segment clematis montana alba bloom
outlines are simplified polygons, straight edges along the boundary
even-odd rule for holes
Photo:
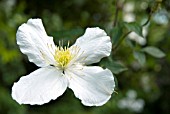
[[[105,31],[97,27],[95,28],[87,28],[84,35],[80,37],[76,40],[75,44],[69,47],[69,42],[67,46],[63,47],[62,45],[56,46],[53,41],[53,37],[47,36],[47,35],[43,26],[41,19],[29,19],[28,22],[23,24],[19,27],[16,36],[18,46],[19,45],[21,52],[27,55],[30,62],[32,62],[39,66],[40,68],[26,76],[21,77],[19,81],[15,83],[12,88],[12,98],[20,104],[41,105],[50,101],[56,99],[63,94],[67,87],[73,90],[75,96],[81,100],[82,104],[89,106],[100,106],[106,103],[110,99],[112,94],[114,90],[115,84],[113,75],[110,70],[102,68],[98,66],[85,66],[87,65],[98,62],[104,57],[109,56],[111,52],[111,43],[110,38],[105,32]]]

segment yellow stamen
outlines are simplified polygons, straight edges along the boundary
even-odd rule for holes
[[[59,45],[57,48],[56,46],[55,55],[54,57],[57,63],[60,68],[64,69],[72,59],[73,57],[68,47],[69,47],[69,43],[68,41],[68,45],[64,47],[61,45],[60,46],[60,42],[59,41]]]

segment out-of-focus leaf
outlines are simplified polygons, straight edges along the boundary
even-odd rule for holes
[[[121,26],[118,26],[114,27],[111,31],[111,36],[112,42],[115,46],[116,45],[121,37],[121,36],[123,32],[122,27]]]
[[[141,50],[152,56],[157,58],[161,58],[165,57],[165,53],[158,48],[153,46],[149,46],[144,48]]]
[[[110,67],[113,73],[118,74],[128,69],[122,64],[123,63],[116,61],[114,61],[112,62]]]
[[[125,27],[130,31],[133,31],[142,37],[143,37],[142,30],[142,26],[135,22],[132,22],[128,23],[124,23]]]
[[[135,43],[135,41],[131,40],[128,38],[124,40],[126,41],[126,42],[129,47],[133,49],[135,46],[136,41]]]
[[[146,57],[144,53],[143,52],[135,51],[133,53],[134,58],[135,58],[143,67],[146,61]]]
[[[107,61],[103,61],[99,64],[101,64],[101,66],[103,66],[111,70],[114,74],[118,74],[128,69],[124,66],[126,65],[124,65],[120,62],[118,61],[112,60],[111,56],[110,59],[109,57]]]

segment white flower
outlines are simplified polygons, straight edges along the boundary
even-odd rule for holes
[[[138,113],[142,111],[144,107],[145,103],[145,101],[144,100],[139,98],[138,100],[137,98],[137,94],[135,90],[128,90],[127,95],[126,96],[128,97],[123,98],[120,100],[119,100],[117,104],[119,108],[124,109],[128,109],[135,112],[139,112]]]
[[[74,45],[69,48],[69,42],[68,46],[62,47],[61,45],[55,46],[54,42],[52,37],[48,37],[43,26],[41,19],[29,19],[27,23],[22,24],[19,28],[16,35],[17,39],[17,44],[19,45],[21,52],[27,55],[30,62],[34,63],[41,68],[33,72],[26,76],[21,77],[19,81],[15,83],[12,88],[12,98],[20,104],[42,105],[43,104],[56,99],[63,94],[67,87],[73,90],[76,97],[80,99],[83,104],[87,106],[100,106],[106,103],[110,99],[112,94],[114,90],[115,84],[113,75],[110,70],[102,68],[98,66],[84,66],[94,63],[99,62],[102,58],[110,55],[111,49],[111,45],[110,38],[104,31],[99,28],[87,28],[84,35],[77,39]]]

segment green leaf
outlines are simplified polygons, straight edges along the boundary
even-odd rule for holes
[[[130,31],[132,31],[136,33],[142,37],[143,37],[142,30],[142,26],[135,22],[131,22],[129,23],[124,23],[125,27]]]
[[[126,41],[126,42],[129,47],[133,49],[134,47],[135,49],[135,46],[136,42],[132,40],[131,40],[128,38],[124,40]]]
[[[135,58],[143,67],[146,61],[146,57],[144,53],[143,52],[135,51],[133,53],[134,58]]]
[[[123,27],[118,26],[116,27],[114,27],[111,31],[112,44],[113,42],[114,44],[115,45],[116,45],[121,37],[122,33],[123,33],[122,28]]]
[[[144,48],[141,50],[152,56],[157,58],[161,58],[165,57],[165,53],[158,48],[157,47],[149,46]]]
[[[108,60],[107,61],[103,61],[99,64],[101,64],[101,66],[103,66],[111,70],[114,74],[118,74],[128,69],[125,67],[126,66],[121,63],[122,62],[112,60],[112,58],[108,58]]]

